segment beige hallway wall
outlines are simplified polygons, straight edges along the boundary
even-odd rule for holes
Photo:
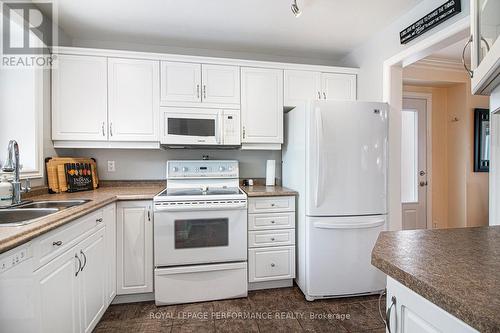
[[[431,184],[433,225],[438,228],[488,225],[488,173],[477,173],[473,171],[474,135],[474,108],[488,108],[489,101],[488,97],[480,96],[474,96],[470,94],[470,81],[465,73],[456,69],[440,69],[417,65],[404,68],[403,75],[405,82],[404,91],[422,92],[432,94],[432,114],[431,118],[432,138],[432,180]]]

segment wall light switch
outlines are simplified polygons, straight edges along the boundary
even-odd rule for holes
[[[107,168],[108,172],[114,172],[116,171],[115,166],[115,161],[107,161]]]

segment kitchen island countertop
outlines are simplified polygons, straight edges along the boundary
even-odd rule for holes
[[[390,231],[381,233],[372,252],[372,264],[397,281],[466,323],[481,332],[500,332],[500,226],[427,230]]]

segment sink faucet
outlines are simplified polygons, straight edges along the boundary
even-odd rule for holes
[[[3,172],[14,172],[14,178],[11,183],[12,183],[13,194],[12,205],[15,205],[21,203],[21,192],[27,192],[31,190],[30,185],[29,179],[26,179],[26,187],[21,187],[20,176],[19,150],[18,143],[14,140],[10,140],[8,147],[8,157],[2,169]]]

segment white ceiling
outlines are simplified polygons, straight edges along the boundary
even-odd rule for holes
[[[339,59],[376,32],[389,24],[422,0],[298,0],[298,4],[303,13],[298,19],[294,17],[290,9],[291,0],[122,0],[118,1],[104,0],[58,0],[58,23],[65,33],[75,40],[109,41],[148,44],[200,49],[214,49],[237,52],[259,53],[297,57],[323,59]]]
[[[436,52],[429,56],[431,58],[435,58],[448,60],[458,62],[462,62],[462,52],[467,42],[467,38],[462,40],[443,49]],[[468,63],[470,62],[470,45],[465,52],[465,58]]]

